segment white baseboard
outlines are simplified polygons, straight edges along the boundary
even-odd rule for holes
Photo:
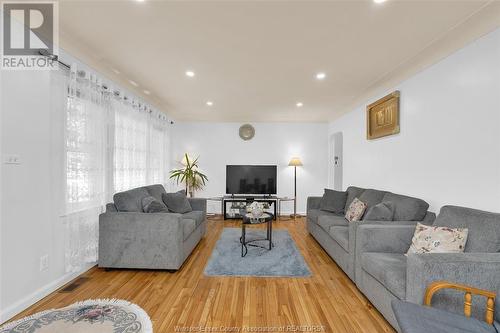
[[[96,263],[92,263],[90,264],[86,264],[80,271],[76,272],[69,273],[54,281],[40,288],[31,294],[4,309],[0,314],[0,324],[2,324],[13,317],[26,309],[37,302],[66,284],[80,275],[84,273],[96,265]]]

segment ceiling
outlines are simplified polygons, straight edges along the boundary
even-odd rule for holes
[[[354,106],[402,79],[445,56],[455,49],[494,28],[485,18],[499,5],[490,1],[388,1],[379,5],[371,1],[296,1],[292,2],[274,1],[197,1],[172,2],[147,0],[97,1],[68,1],[60,2],[60,38],[62,47],[114,80],[118,81],[162,109],[173,119],[189,121],[235,121],[239,122],[280,121],[301,121],[322,122],[334,119]],[[314,77],[317,72],[326,72],[326,79],[319,81]],[[196,75],[191,79],[184,74],[189,69]],[[208,100],[213,102],[211,108],[205,104]],[[304,103],[302,107],[295,107],[298,102]],[[132,85],[129,80],[136,82],[138,86]]]

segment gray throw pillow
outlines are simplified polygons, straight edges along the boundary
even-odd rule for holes
[[[171,212],[183,214],[192,211],[192,208],[183,190],[175,193],[163,193],[162,196],[163,201],[167,207]]]
[[[142,199],[142,207],[144,212],[147,213],[168,213],[169,211],[167,207],[164,203],[157,200],[153,197],[149,196]]]
[[[389,201],[385,202],[382,202],[368,209],[363,219],[367,221],[392,221],[394,216],[395,210],[395,206],[393,202]]]
[[[114,194],[113,199],[114,203],[116,207],[119,212],[143,212],[142,205],[142,199],[150,195],[145,188],[137,188],[122,192]]]
[[[347,192],[343,191],[339,191],[328,189],[324,189],[324,194],[321,201],[320,206],[320,210],[332,212],[338,214],[343,214],[347,198]]]

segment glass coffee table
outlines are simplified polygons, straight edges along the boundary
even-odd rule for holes
[[[272,214],[268,213],[263,213],[260,217],[256,218],[250,213],[242,214],[242,231],[240,239],[241,247],[241,256],[245,257],[248,251],[247,246],[260,247],[266,249],[271,250],[273,246],[272,239],[272,224],[273,218]],[[262,224],[267,222],[267,229],[266,238],[253,239],[249,240],[246,239],[246,225],[253,225]],[[268,246],[259,245],[254,243],[261,241],[268,241]]]

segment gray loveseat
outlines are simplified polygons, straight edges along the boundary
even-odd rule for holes
[[[142,198],[151,196],[160,201],[165,190],[162,185],[150,185],[115,194],[114,199],[115,203],[119,203],[119,208],[113,203],[107,204],[105,213],[99,215],[99,256],[98,263],[99,267],[114,268],[132,268],[178,270],[198,243],[204,236],[206,232],[206,199],[196,198],[188,198],[193,211],[184,214],[170,213],[144,213],[142,209]]]
[[[468,208],[452,206],[443,206],[433,226],[462,227],[468,228],[468,237],[464,253],[452,253],[416,254],[405,255],[411,243],[415,227],[406,225],[362,225],[357,229],[356,264],[356,283],[359,288],[393,326],[397,328],[397,323],[391,307],[391,300],[403,300],[422,305],[426,287],[433,281],[444,280],[493,291],[500,291],[500,214],[487,212]],[[433,307],[444,309],[459,313],[463,307],[463,293],[445,291],[436,293],[432,301]],[[484,300],[474,298],[475,310],[484,309]],[[500,307],[498,297],[495,312],[495,319],[500,318]],[[473,316],[482,320],[484,313],[473,312]]]
[[[410,225],[414,227],[418,221],[425,224],[431,224],[435,218],[435,214],[427,211],[429,205],[423,200],[379,190],[367,189],[352,186],[347,189],[347,198],[344,209],[345,212],[351,203],[356,197],[367,204],[367,210],[373,206],[382,202],[391,201],[394,205],[395,210],[394,221],[369,221],[347,222],[343,214],[337,214],[326,211],[320,209],[322,197],[309,197],[307,200],[307,228],[309,232],[353,281],[355,281],[355,264],[356,230],[359,225],[366,223],[385,225]]]

